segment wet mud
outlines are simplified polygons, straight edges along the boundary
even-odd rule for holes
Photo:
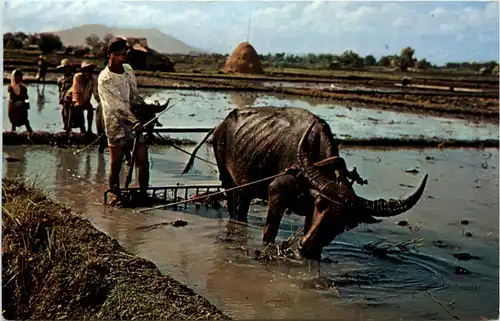
[[[333,315],[340,320],[356,320],[370,318],[380,320],[410,319],[414,320],[451,319],[453,318],[428,295],[445,305],[454,302],[450,308],[453,314],[464,320],[498,317],[498,149],[446,149],[399,150],[352,148],[342,148],[341,153],[350,168],[356,166],[360,174],[368,179],[369,185],[355,187],[357,194],[371,199],[403,196],[417,185],[421,175],[429,173],[429,181],[423,197],[411,211],[397,217],[384,219],[381,223],[361,226],[340,236],[325,249],[319,267],[315,262],[295,261],[260,264],[254,257],[255,250],[262,250],[261,240],[266,208],[258,202],[251,206],[248,225],[228,221],[226,208],[212,209],[190,205],[176,209],[155,210],[142,213],[102,206],[102,193],[106,188],[107,156],[88,151],[74,156],[70,150],[50,149],[39,146],[4,146],[4,177],[22,176],[42,181],[52,196],[81,212],[97,227],[115,239],[129,251],[155,263],[161,271],[188,285],[228,315],[235,318],[329,318]],[[158,186],[175,183],[204,184],[219,183],[211,165],[196,161],[192,173],[179,175],[188,157],[175,149],[157,146],[151,149],[151,185]],[[283,242],[303,225],[303,219],[293,214],[285,216],[280,228],[278,239]],[[213,162],[211,150],[202,148],[199,155]],[[177,228],[161,223],[183,220],[187,225]],[[23,161],[8,162],[5,157],[14,157]],[[412,168],[419,169],[416,175],[405,171]],[[405,226],[395,224],[406,220]]]

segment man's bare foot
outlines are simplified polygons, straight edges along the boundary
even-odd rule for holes
[[[123,207],[123,200],[121,196],[116,194],[112,194],[111,199],[108,204],[111,206],[116,207]]]

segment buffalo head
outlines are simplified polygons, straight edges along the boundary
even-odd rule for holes
[[[414,206],[422,196],[427,180],[427,173],[418,188],[409,196],[403,199],[396,200],[392,199],[388,201],[382,199],[371,201],[356,195],[348,179],[345,167],[341,166],[335,171],[334,176],[322,174],[318,167],[314,166],[309,156],[309,135],[316,122],[313,122],[305,132],[300,141],[297,152],[301,171],[311,186],[310,191],[315,200],[313,218],[309,229],[299,243],[299,252],[305,259],[319,259],[324,246],[330,244],[335,238],[346,230],[352,229],[361,223],[373,223],[379,221],[373,217],[390,217],[406,212]]]

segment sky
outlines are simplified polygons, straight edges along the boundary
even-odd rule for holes
[[[425,58],[435,64],[441,64],[452,61],[480,61],[499,60],[499,1],[493,1],[410,1],[212,1],[131,1],[109,0],[66,1],[56,0],[4,0],[3,32],[21,31],[28,32],[55,31],[85,24],[102,24],[112,27],[137,28],[155,28],[192,46],[213,52],[230,53],[238,43],[249,40],[259,53],[280,52],[299,54],[313,52],[340,54],[347,50],[352,50],[363,56],[371,54],[378,58],[383,55],[399,53],[402,47],[413,46],[416,58]]]

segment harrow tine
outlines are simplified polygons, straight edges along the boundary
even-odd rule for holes
[[[161,199],[161,193],[163,193],[163,199],[165,203],[169,201],[169,196],[173,197],[172,201],[175,203],[179,201],[179,192],[184,189],[184,194],[185,200],[187,200],[190,194],[190,190],[196,190],[198,196],[200,191],[205,190],[208,192],[212,190],[220,191],[221,187],[220,185],[182,185],[178,184],[176,185],[165,186],[159,187],[151,187],[147,188],[148,195]],[[125,195],[131,197],[133,193],[139,191],[139,188],[133,187],[128,188],[120,189]],[[112,191],[107,189],[104,193],[104,205],[108,205],[108,193]],[[176,205],[172,205],[176,208],[179,207]],[[188,206],[186,202],[184,207]]]

